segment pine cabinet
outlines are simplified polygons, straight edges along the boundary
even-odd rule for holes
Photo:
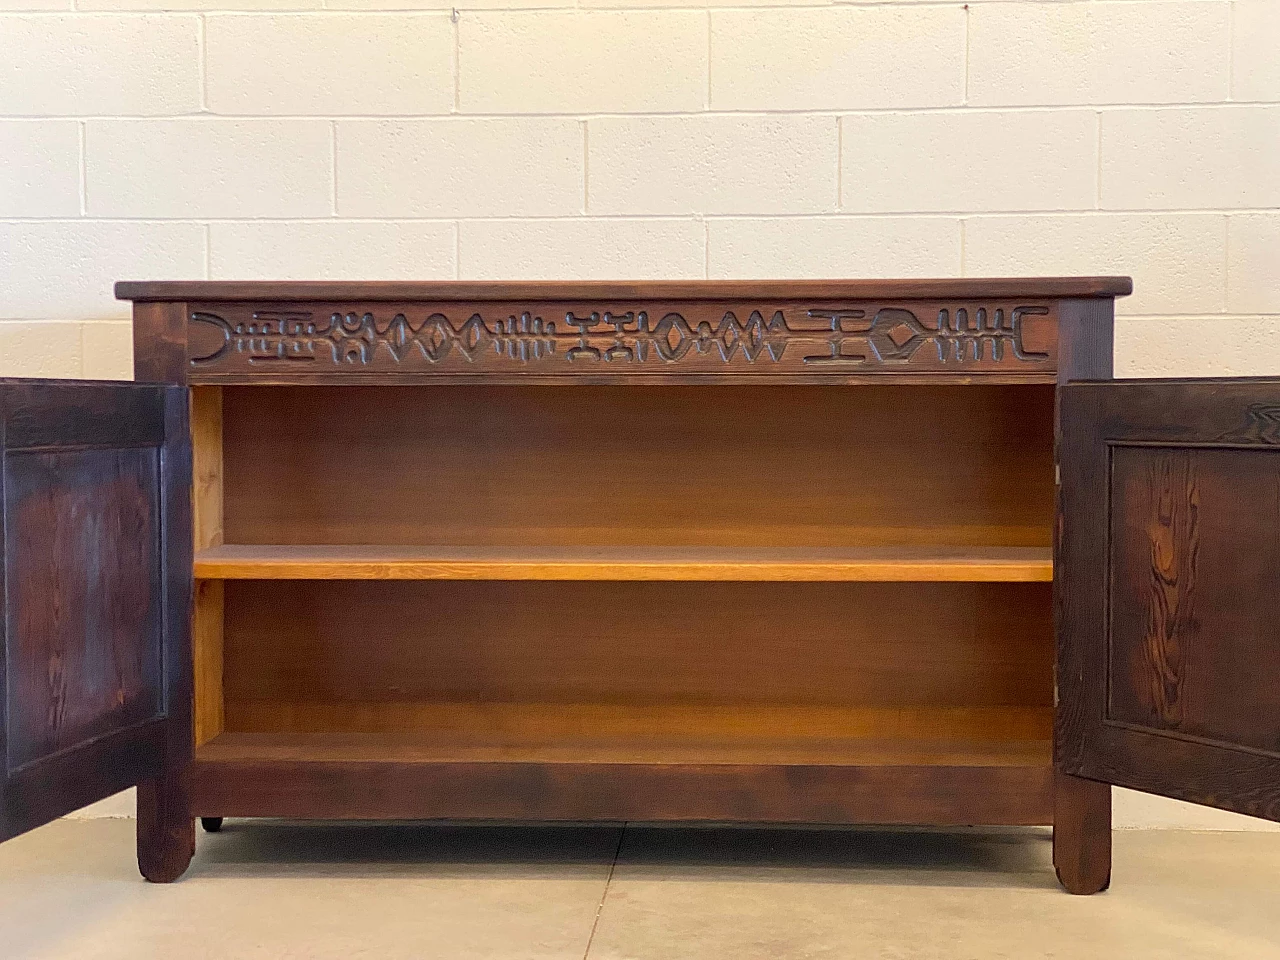
[[[136,383],[0,381],[0,501],[3,505],[0,840],[136,783],[141,872],[156,882],[177,879],[193,854],[195,818],[249,817],[1054,825],[1054,865],[1067,890],[1090,894],[1109,883],[1111,783],[1280,820],[1280,380],[1114,381],[1111,364],[1113,302],[1131,283],[1106,277],[1002,280],[623,283],[120,283],[117,295],[134,302]]]

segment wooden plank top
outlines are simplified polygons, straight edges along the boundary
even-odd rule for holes
[[[529,281],[516,282],[422,281],[331,282],[293,281],[120,281],[114,286],[117,299],[140,301],[366,301],[495,301],[525,299],[600,301],[623,299],[688,300],[823,298],[874,300],[916,299],[1071,298],[1124,297],[1132,292],[1132,279],[1121,276],[1041,278],[866,279],[657,281]]]
[[[778,548],[586,546],[564,547],[476,547],[223,545],[196,552],[195,574],[198,579],[501,580],[694,581],[794,581],[1047,582],[1052,580],[1051,550],[1047,547],[816,547]]]

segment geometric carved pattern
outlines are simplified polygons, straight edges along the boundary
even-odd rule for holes
[[[189,316],[189,355],[193,379],[209,374],[291,369],[297,372],[380,370],[469,372],[495,368],[528,372],[578,374],[609,364],[611,373],[675,368],[693,373],[771,368],[798,374],[887,368],[948,371],[957,368],[1051,370],[1056,360],[1056,328],[1047,305],[1019,303],[973,304],[800,304],[768,305],[644,303],[606,309],[600,304],[222,304],[193,308]],[[1035,336],[1028,338],[1028,322],[1039,323]]]

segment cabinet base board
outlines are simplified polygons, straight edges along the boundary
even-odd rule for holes
[[[191,769],[192,815],[334,819],[472,819],[532,821],[700,821],[762,823],[974,825],[1045,825],[1053,823],[1053,770],[1049,764],[984,766],[767,764],[467,762],[396,760],[196,759]]]

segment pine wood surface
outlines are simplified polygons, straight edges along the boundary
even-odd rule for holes
[[[198,579],[513,580],[797,581],[1048,582],[1053,579],[1050,547],[812,547],[808,548],[620,547],[467,547],[240,545],[213,546],[196,553],[195,574]]]

